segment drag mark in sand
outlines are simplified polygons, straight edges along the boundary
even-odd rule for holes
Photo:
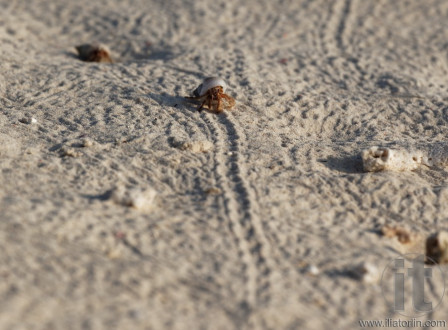
[[[345,53],[346,52],[343,39],[346,28],[346,22],[348,21],[348,17],[350,13],[351,4],[351,0],[345,0],[344,4],[337,28],[337,31],[335,37],[338,49],[343,53]]]
[[[228,219],[222,219],[228,223],[230,230],[234,235],[242,259],[245,264],[246,288],[247,305],[253,307],[260,303],[265,303],[270,300],[269,293],[271,268],[267,257],[269,253],[267,240],[263,233],[262,225],[257,213],[256,197],[244,177],[244,169],[240,162],[240,145],[241,135],[226,113],[212,118],[208,117],[204,118],[214,138],[215,150],[215,170],[216,180],[223,193],[223,205]],[[225,156],[226,146],[224,141],[228,141],[228,152]]]

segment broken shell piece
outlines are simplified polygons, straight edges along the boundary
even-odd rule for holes
[[[320,274],[320,270],[316,265],[310,264],[312,265],[308,265],[305,269],[306,274],[313,276],[316,276]]]
[[[197,141],[174,141],[173,144],[175,147],[181,150],[186,150],[190,151],[194,153],[202,153],[207,152],[213,149],[214,145],[209,141],[204,140],[201,140]]]
[[[439,232],[428,237],[426,243],[426,256],[432,259],[435,263],[441,264],[448,263],[448,232]]]
[[[78,157],[82,156],[82,153],[78,151],[74,148],[66,146],[64,146],[60,148],[59,153],[61,157]]]
[[[378,269],[375,265],[368,262],[362,262],[362,263],[356,266],[351,272],[354,277],[355,278],[362,281],[364,283],[369,284],[377,283],[380,277],[380,273]]]
[[[21,118],[20,117],[19,122],[26,124],[36,124],[37,122],[37,120],[33,117],[26,116],[26,117]]]
[[[207,141],[191,141],[193,142],[188,142],[184,143],[181,147],[182,150],[188,150],[195,153],[200,153],[207,152],[213,149],[213,145],[211,142]]]
[[[106,193],[107,197],[115,203],[121,205],[134,208],[140,210],[150,209],[153,205],[157,192],[151,188],[143,189],[134,188],[128,189],[122,186],[119,186],[114,188]]]
[[[422,152],[418,151],[395,150],[393,149],[374,146],[367,150],[363,150],[361,154],[364,170],[368,172],[389,171],[404,171],[417,169],[422,164],[427,164],[427,160],[424,156]]]
[[[99,44],[83,44],[75,47],[79,54],[79,58],[83,61],[89,62],[93,62],[112,63],[113,61],[110,56],[110,51],[106,46]]]
[[[193,92],[194,97],[199,97],[204,96],[207,91],[212,88],[220,86],[223,88],[223,92],[225,92],[227,85],[224,80],[218,77],[209,77],[205,79],[204,79],[203,83],[198,86]]]
[[[87,148],[92,146],[96,143],[94,141],[89,138],[85,138],[81,140],[80,145],[85,148]]]
[[[401,227],[385,225],[385,226],[381,228],[381,231],[384,236],[390,238],[396,237],[399,242],[403,244],[407,244],[407,243],[411,242],[411,233],[405,229]]]
[[[208,188],[205,192],[209,195],[218,195],[222,194],[222,190],[216,187],[210,187],[212,188]]]

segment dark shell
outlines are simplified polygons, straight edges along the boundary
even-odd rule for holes
[[[79,54],[79,58],[83,61],[89,62],[93,62],[112,63],[113,61],[110,56],[110,53],[107,47],[99,44],[83,44],[75,47]]]

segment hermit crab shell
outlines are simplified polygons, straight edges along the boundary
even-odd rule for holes
[[[75,47],[79,55],[79,57],[82,61],[93,62],[98,62],[111,63],[113,62],[110,56],[110,50],[105,45],[99,44],[84,44]]]
[[[227,87],[227,85],[224,80],[218,77],[209,77],[204,80],[202,84],[197,87],[193,92],[194,97],[199,97],[204,96],[206,92],[210,89],[218,86],[222,86],[224,92]]]

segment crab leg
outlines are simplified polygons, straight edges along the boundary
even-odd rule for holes
[[[232,108],[235,104],[235,100],[233,98],[226,94],[222,94],[221,97],[226,99],[227,100],[229,104],[228,105],[229,108]]]
[[[205,103],[207,102],[207,99],[204,99],[204,100],[200,106],[197,110],[199,112],[201,112]]]
[[[222,109],[220,109],[221,103],[221,98],[218,94],[217,99],[217,106],[216,110],[218,113],[222,111]]]

